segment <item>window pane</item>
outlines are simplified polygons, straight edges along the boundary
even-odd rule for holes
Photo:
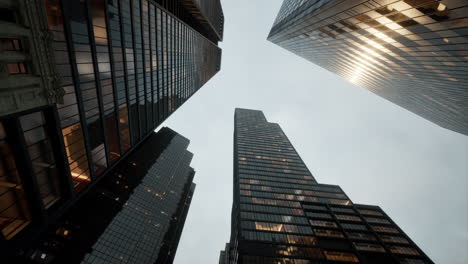
[[[13,155],[4,130],[3,124],[0,121],[0,229],[7,240],[13,237],[30,223],[30,214],[29,207],[26,200],[22,184],[18,173]]]
[[[36,112],[31,114],[20,117],[20,121],[28,150],[32,163],[34,174],[38,183],[40,194],[45,208],[48,208],[58,201],[61,196],[59,186],[59,172],[56,166],[52,147],[46,130],[44,117],[42,112]]]

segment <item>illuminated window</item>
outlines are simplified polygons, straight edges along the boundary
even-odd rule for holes
[[[345,252],[327,251],[323,251],[324,254],[327,260],[337,261],[341,261],[348,262],[358,263],[359,261],[356,255],[352,253]]]
[[[416,249],[407,247],[393,246],[391,246],[390,249],[391,252],[395,254],[415,255],[420,255],[418,251]]]

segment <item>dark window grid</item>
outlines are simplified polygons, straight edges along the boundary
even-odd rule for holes
[[[250,175],[246,176],[241,174],[238,182],[246,184],[258,184],[262,185],[280,187],[287,188],[291,188],[305,190],[317,190],[314,182],[310,182],[303,180],[299,180],[283,179],[281,178],[275,179],[275,177],[270,177],[254,175]]]

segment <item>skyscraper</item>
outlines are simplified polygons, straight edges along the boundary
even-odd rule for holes
[[[445,128],[468,135],[468,38],[468,21],[466,17],[468,6],[467,1],[451,0],[319,0],[285,0],[269,34],[268,40],[386,99],[412,112]]]
[[[163,128],[157,133],[152,133],[140,146],[108,173],[88,192],[83,197],[68,208],[65,213],[54,222],[48,225],[45,231],[38,237],[27,236],[24,240],[15,239],[15,247],[10,248],[12,255],[12,263],[158,263],[172,263],[174,258],[195,187],[193,180],[195,171],[189,166],[193,155],[186,150],[190,141],[168,128]]]
[[[302,264],[349,263],[384,264],[391,263],[414,264],[428,264],[433,263],[392,220],[384,211],[377,206],[354,204],[339,186],[318,183],[303,162],[278,124],[268,122],[261,111],[242,109],[236,109],[235,116],[234,149],[234,198],[232,211],[231,234],[229,245],[221,252],[220,263],[237,264]]]
[[[27,0],[10,1],[0,1],[0,239],[0,244],[11,245],[38,234],[59,217],[145,140],[164,121],[220,70],[221,51],[217,44],[222,39],[224,18],[219,0],[107,0]]]

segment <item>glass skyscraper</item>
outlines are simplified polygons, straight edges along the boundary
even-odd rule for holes
[[[273,25],[268,40],[386,99],[412,112],[445,128],[468,135],[468,18],[468,2],[458,0],[285,0]]]
[[[0,249],[14,247],[44,231],[48,224],[54,222],[147,138],[151,135],[156,128],[220,70],[221,54],[218,42],[222,40],[224,17],[219,0],[63,0],[14,1],[0,1],[0,218]]]
[[[348,263],[385,264],[389,263],[414,264],[429,264],[433,263],[384,211],[377,206],[354,204],[339,186],[318,183],[308,169],[278,124],[268,122],[260,110],[235,109],[234,154],[234,199],[232,211],[231,234],[229,245],[221,252],[220,263],[227,264],[305,264]]]
[[[163,128],[157,133],[152,133],[140,146],[108,173],[88,192],[53,223],[49,224],[40,236],[17,242],[16,246],[10,250],[11,259],[9,263],[80,263],[84,264],[101,263],[172,263],[174,258],[195,187],[193,180],[195,171],[189,166],[193,155],[187,151],[189,140],[168,128]],[[9,254],[2,253],[2,258]]]

